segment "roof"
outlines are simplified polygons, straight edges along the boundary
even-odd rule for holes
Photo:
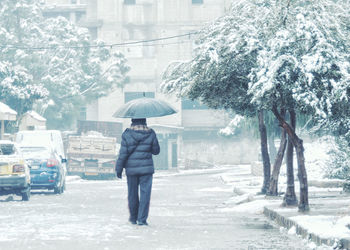
[[[180,132],[184,130],[184,127],[170,125],[158,124],[149,124],[148,127],[153,128],[156,132],[169,133],[176,133]]]
[[[46,120],[45,118],[40,115],[36,112],[32,110],[31,111],[27,111],[29,112],[25,113],[29,115],[36,120],[45,122]]]
[[[1,102],[0,103],[0,120],[16,120],[17,112],[9,107],[9,106]]]

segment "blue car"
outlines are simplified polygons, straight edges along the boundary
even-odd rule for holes
[[[53,190],[55,194],[62,194],[65,189],[66,165],[65,167],[66,159],[61,158],[54,149],[49,147],[28,145],[29,146],[25,146],[21,145],[20,147],[23,155],[27,162],[30,167],[31,183],[31,189],[42,189]]]

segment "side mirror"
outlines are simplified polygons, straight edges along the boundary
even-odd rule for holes
[[[67,163],[67,159],[63,158],[61,160],[62,163]]]

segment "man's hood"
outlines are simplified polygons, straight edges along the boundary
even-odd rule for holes
[[[131,136],[135,141],[140,142],[144,140],[150,136],[151,136],[152,132],[152,130],[151,129],[147,130],[139,130],[129,129],[128,127],[127,131],[128,130]]]

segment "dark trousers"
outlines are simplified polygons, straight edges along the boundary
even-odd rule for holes
[[[151,194],[153,174],[146,175],[127,175],[128,195],[128,204],[130,215],[129,221],[133,221],[146,222],[148,216]],[[139,194],[139,189],[140,191],[140,197]]]

